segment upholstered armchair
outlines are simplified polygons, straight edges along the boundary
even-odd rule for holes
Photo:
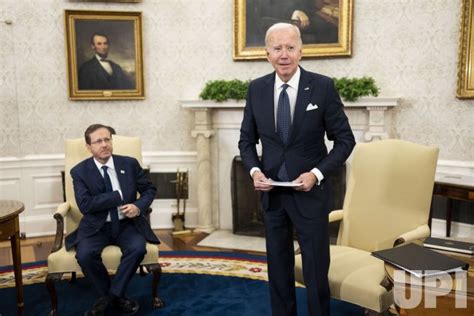
[[[50,315],[57,315],[58,297],[55,286],[56,282],[60,281],[64,273],[71,273],[71,281],[75,281],[77,273],[82,273],[81,269],[76,260],[75,255],[75,250],[66,251],[64,244],[64,233],[68,234],[76,229],[82,217],[75,200],[70,170],[78,163],[91,155],[87,150],[85,146],[85,142],[83,138],[80,139],[71,139],[65,141],[65,193],[66,202],[60,205],[54,215],[57,225],[56,235],[53,247],[48,259],[48,273],[46,279],[46,285],[51,298],[52,307]],[[143,260],[140,265],[140,274],[144,276],[145,270],[153,274],[152,283],[152,303],[154,308],[161,308],[164,304],[158,296],[158,285],[161,274],[161,268],[158,262],[159,255],[158,246],[153,244],[147,243],[146,248],[147,252]],[[114,153],[134,157],[141,163],[142,159],[141,152],[141,142],[139,138],[114,135],[113,139]],[[102,253],[102,259],[107,269],[112,273],[116,270],[121,258],[121,250],[116,246],[107,246]]]
[[[371,256],[371,252],[392,247],[402,243],[429,236],[430,230],[428,225],[429,213],[438,153],[438,149],[399,140],[384,140],[371,143],[358,143],[355,148],[349,175],[343,209],[330,212],[329,221],[341,221],[336,245],[330,245],[331,263],[329,273],[330,288],[332,297],[362,306],[372,313],[382,313],[393,304],[393,295],[391,285],[386,277],[383,261]],[[303,276],[301,254],[297,254],[296,259],[295,276],[298,282],[304,283]]]

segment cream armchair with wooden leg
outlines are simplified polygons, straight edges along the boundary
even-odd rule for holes
[[[331,262],[329,273],[331,297],[359,305],[373,312],[381,313],[389,308],[393,303],[393,295],[391,287],[385,275],[384,262],[372,256],[371,252],[392,247],[401,243],[429,236],[430,232],[428,221],[438,153],[438,149],[399,140],[384,140],[371,143],[359,143],[355,146],[343,209],[331,212],[329,216],[330,222],[340,220],[337,244],[330,247]],[[303,283],[301,255],[297,255],[295,272],[297,281]]]
[[[90,153],[86,150],[85,141],[82,137],[81,139],[71,139],[65,141],[65,192],[66,202],[60,205],[54,215],[57,223],[57,231],[54,245],[50,255],[48,257],[48,274],[46,278],[46,284],[51,298],[52,306],[50,315],[57,315],[58,297],[55,286],[56,282],[60,281],[64,273],[71,273],[71,281],[75,280],[77,273],[82,273],[81,269],[76,260],[74,250],[66,251],[64,244],[64,231],[67,235],[76,229],[82,217],[75,200],[70,170],[78,163],[86,158],[90,157]],[[158,245],[147,243],[146,248],[147,252],[143,260],[140,265],[140,274],[144,276],[144,268],[153,274],[151,293],[153,308],[161,308],[164,304],[158,296],[158,286],[161,275],[161,268],[158,262],[159,254]],[[130,156],[135,158],[141,163],[142,159],[141,150],[141,142],[139,138],[113,135],[114,154]],[[107,246],[102,253],[102,259],[107,269],[112,272],[116,270],[121,258],[121,252],[118,246]]]

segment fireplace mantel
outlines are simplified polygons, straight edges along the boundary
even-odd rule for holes
[[[203,100],[184,100],[180,102],[183,109],[194,111],[194,126],[190,135],[196,139],[197,161],[197,179],[198,229],[202,231],[209,232],[217,228],[222,229],[232,229],[232,211],[230,186],[231,163],[234,156],[239,155],[237,146],[245,101],[232,101],[218,102]],[[354,102],[344,102],[350,120],[352,111],[363,111],[365,116],[368,112],[367,121],[354,130],[357,141],[368,141],[389,138],[389,130],[385,118],[386,111],[394,107],[398,106],[400,98],[386,97],[363,97]],[[362,137],[357,137],[358,131]]]
[[[364,137],[365,141],[371,141],[375,139],[385,139],[389,137],[385,124],[385,112],[389,109],[398,106],[400,98],[388,97],[379,97],[375,98],[371,97],[363,97],[354,102],[343,102],[346,109],[365,109],[368,113],[368,121],[367,128],[364,132]],[[222,110],[230,110],[243,109],[245,105],[245,101],[231,101],[219,102],[204,100],[186,100],[181,102],[183,108],[193,110],[196,112],[195,124],[195,130],[200,130],[205,129],[208,127],[212,130],[211,112],[211,111]]]

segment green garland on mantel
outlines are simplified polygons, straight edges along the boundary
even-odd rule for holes
[[[246,97],[248,86],[251,80],[244,81],[237,79],[232,80],[216,80],[208,81],[199,96],[202,100],[213,100],[218,102],[222,102],[230,99],[239,100],[244,100]],[[346,101],[354,102],[361,96],[378,96],[379,90],[373,78],[372,77],[352,78],[343,77],[341,78],[333,78],[335,83],[336,88],[339,92],[340,96]]]
[[[373,95],[371,96],[377,97],[379,93],[379,89],[376,84],[374,79],[372,77],[352,78],[343,77],[341,78],[333,78],[335,83],[336,88],[342,98],[346,101],[354,102],[360,97]]]
[[[208,81],[200,94],[200,98],[204,100],[213,100],[218,102],[222,102],[230,99],[241,100],[245,99],[250,81],[242,81],[238,79],[232,80],[220,80]]]

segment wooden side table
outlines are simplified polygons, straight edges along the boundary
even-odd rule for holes
[[[433,195],[440,195],[447,198],[446,225],[446,236],[450,237],[451,230],[452,212],[455,201],[460,200],[474,202],[474,177],[460,175],[440,174],[436,174],[436,176],[433,191]],[[432,211],[432,205],[430,210],[429,225],[431,229]]]
[[[405,272],[405,283],[394,283],[394,273],[397,268],[385,262],[385,268],[386,274],[389,280],[394,286],[393,294],[397,296],[396,289],[397,285],[401,291],[405,290],[405,293],[398,293],[406,298],[417,297],[421,297],[421,301],[415,308],[405,308],[397,306],[398,315],[417,316],[443,316],[447,315],[454,316],[474,316],[474,255],[469,255],[457,254],[453,252],[441,251],[439,252],[456,258],[465,262],[469,263],[469,269],[467,272],[467,279],[456,280],[454,274],[450,274],[452,284],[446,285],[450,288],[442,289],[440,294],[440,288],[432,286],[434,281],[427,284],[424,279],[419,279]],[[456,308],[456,295],[461,295],[466,293],[467,306],[464,308]],[[425,307],[427,293],[436,296],[436,308]],[[454,284],[463,282],[467,281],[465,293],[456,292],[454,288]],[[435,286],[443,287],[443,284],[438,284]],[[415,242],[421,244],[421,240]],[[443,294],[449,291],[449,294]],[[412,281],[416,281],[414,285]]]
[[[2,241],[10,239],[14,270],[17,300],[18,315],[24,315],[24,308],[23,285],[22,280],[21,257],[20,237],[19,214],[25,209],[22,202],[10,200],[0,200],[0,241]]]

